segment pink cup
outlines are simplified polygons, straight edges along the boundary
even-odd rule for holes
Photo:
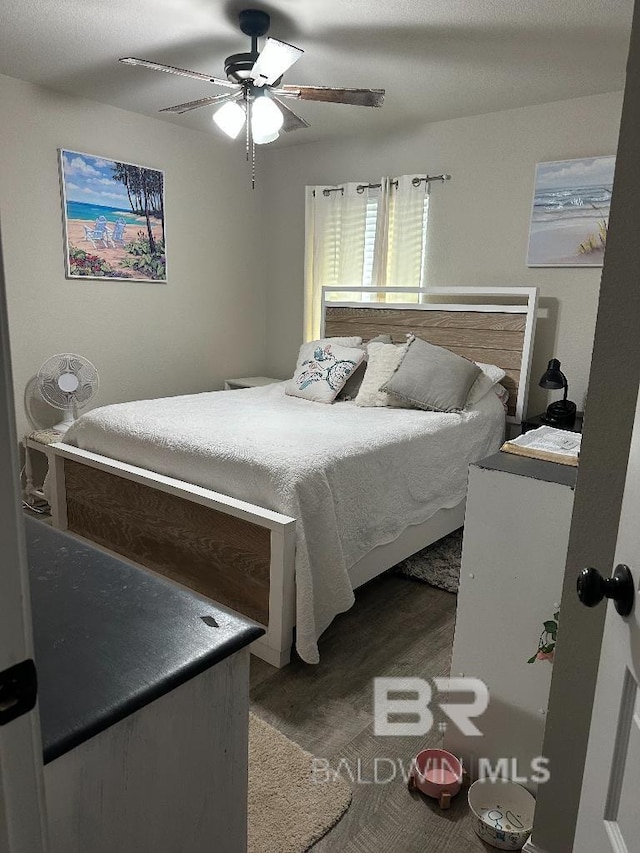
[[[439,800],[441,806],[446,807],[450,798],[456,795],[460,790],[463,778],[463,770],[461,762],[452,754],[442,749],[427,749],[419,752],[412,763],[412,767],[409,777],[409,784],[411,788],[416,788],[424,794],[435,799]]]

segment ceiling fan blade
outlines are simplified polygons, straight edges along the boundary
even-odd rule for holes
[[[271,98],[277,103],[283,115],[284,119],[282,130],[285,132],[289,132],[310,127],[309,123],[299,116],[287,106],[283,101],[276,97]]]
[[[304,52],[303,50],[284,42],[271,38],[267,38],[265,45],[258,57],[251,70],[250,75],[256,86],[271,85],[283,75],[300,57]]]
[[[203,81],[209,82],[219,86],[230,88],[237,88],[238,84],[230,81],[218,78],[202,73],[179,68],[172,66],[133,57],[119,58],[119,62],[133,66],[138,66],[153,70],[161,71]]]
[[[164,112],[181,114],[204,107],[214,105],[221,104],[228,101],[236,100],[242,96],[242,92],[238,93],[231,93],[218,95],[204,98],[161,109],[159,112]]]
[[[385,93],[385,89],[365,89],[321,87],[286,85],[272,91],[279,96],[297,99],[328,102],[371,107],[382,107]]]

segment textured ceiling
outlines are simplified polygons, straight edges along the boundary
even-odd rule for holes
[[[302,47],[306,53],[285,77],[285,83],[386,88],[387,94],[383,109],[289,102],[311,125],[310,129],[286,135],[278,144],[292,144],[361,131],[375,132],[404,124],[433,121],[622,89],[633,0],[289,0],[271,3],[201,0],[3,0],[0,35],[0,73],[156,117],[159,108],[221,92],[206,83],[119,65],[118,57],[132,55],[222,76],[225,56],[248,49],[249,41],[237,28],[237,11],[253,4],[272,14],[271,35]],[[161,116],[163,120],[213,133],[210,107],[181,117]]]

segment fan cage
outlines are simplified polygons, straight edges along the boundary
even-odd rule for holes
[[[96,394],[99,387],[99,376],[96,368],[87,358],[74,353],[62,353],[53,356],[43,363],[38,372],[37,377],[38,386],[43,399],[53,407],[62,410],[69,410],[75,407],[82,408]],[[78,382],[77,387],[72,391],[65,391],[58,385],[60,377],[68,373],[75,377]]]

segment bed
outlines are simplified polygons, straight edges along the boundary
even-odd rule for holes
[[[54,524],[192,588],[264,625],[268,631],[252,650],[277,667],[288,663],[296,625],[296,649],[310,664],[318,660],[317,640],[334,616],[352,606],[355,588],[463,524],[467,465],[497,450],[502,438],[506,414],[493,392],[463,414],[444,414],[404,409],[366,409],[345,401],[330,406],[289,397],[280,383],[265,387],[120,404],[92,411],[78,420],[63,442],[55,445],[51,487]],[[510,394],[507,421],[517,422],[523,415],[537,298],[535,288],[429,290],[429,302],[402,304],[339,302],[340,292],[323,293],[324,336],[360,335],[366,340],[384,331],[400,342],[408,332],[477,360],[504,367]]]

